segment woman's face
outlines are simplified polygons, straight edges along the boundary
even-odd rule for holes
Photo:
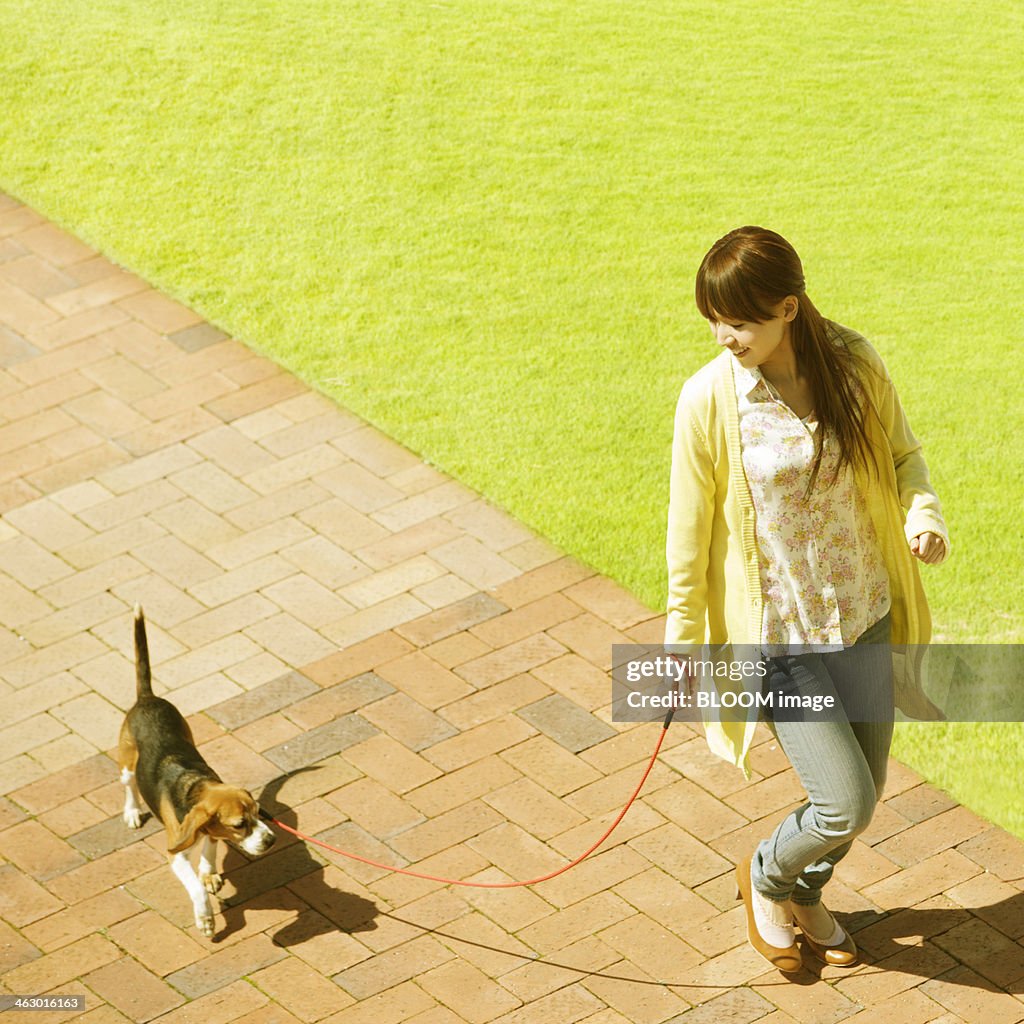
[[[789,325],[796,313],[796,299],[789,296],[772,309],[773,317],[765,322],[726,320],[709,320],[710,328],[717,344],[731,352],[740,364],[746,368],[758,367],[789,352]]]

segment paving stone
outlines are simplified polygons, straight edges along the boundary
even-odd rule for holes
[[[549,635],[590,663],[605,672],[611,672],[611,653],[614,645],[632,643],[630,637],[604,620],[587,611],[578,616],[549,629]]]
[[[372,573],[340,588],[339,595],[353,606],[364,609],[401,596],[413,588],[432,581],[444,575],[443,570],[427,556],[418,556],[407,561]]]
[[[379,954],[373,961],[355,966],[335,976],[333,980],[357,999],[362,1000],[417,976],[436,966],[451,960],[455,954],[431,937],[424,935],[389,951]]]
[[[513,715],[485,723],[424,749],[423,756],[446,773],[511,747],[534,734],[534,728]]]
[[[573,753],[578,753],[615,735],[615,730],[589,713],[559,694],[554,694],[517,711],[518,716]]]
[[[508,607],[485,593],[477,593],[447,607],[401,625],[395,632],[419,646],[424,646],[496,617],[508,611]]]
[[[0,976],[20,966],[38,958],[40,954],[39,949],[4,922],[0,920]]]
[[[45,774],[45,770],[42,766],[27,755],[19,755],[0,763],[0,793],[6,793],[35,781]]]
[[[883,908],[902,905],[911,906],[951,887],[964,882],[981,872],[979,866],[954,850],[946,850],[865,888],[864,895]]]
[[[24,810],[13,803],[5,797],[0,797],[0,830],[4,830],[20,821],[24,821],[27,816]]]
[[[921,992],[969,1024],[1015,1024],[1024,1018],[1024,1003],[980,976],[966,966],[960,965],[937,977],[930,978],[920,985]]]
[[[16,968],[4,976],[4,983],[12,993],[35,994],[49,992],[77,977],[120,958],[120,952],[114,944],[100,935],[89,935],[70,945]]]
[[[287,718],[307,730],[364,707],[396,691],[393,687],[374,673],[364,673],[354,678],[318,692],[289,706],[286,711]]]
[[[354,608],[339,598],[329,589],[308,575],[297,573],[288,578],[265,587],[262,592],[284,611],[314,629],[337,621]]]
[[[66,562],[52,554],[30,538],[19,535],[0,544],[0,561],[6,574],[31,590],[38,590],[70,575],[73,571],[72,567]]]
[[[7,325],[16,331],[28,333],[53,322],[58,319],[58,314],[48,306],[35,298],[28,292],[14,284],[0,279],[0,306],[4,311],[4,318]]]
[[[400,795],[438,777],[442,772],[431,763],[388,736],[378,734],[346,751],[346,759],[365,774],[375,779]]]
[[[447,569],[481,590],[491,589],[518,576],[520,572],[517,567],[476,540],[468,537],[463,537],[432,549],[430,553],[432,558]]]
[[[86,900],[114,887],[124,884],[159,865],[166,870],[166,858],[144,843],[133,843],[129,847],[115,850],[83,865],[48,881],[47,886],[58,898],[70,905]]]
[[[296,1019],[274,1003],[270,1002],[265,994],[258,990],[245,978],[199,998],[192,1000],[162,1016],[160,1024],[228,1024],[234,1020],[242,1024],[295,1024]]]
[[[150,289],[117,302],[117,306],[153,330],[162,333],[170,333],[200,322],[200,317],[180,304],[164,296],[155,290]]]
[[[116,708],[98,694],[89,693],[68,701],[52,710],[51,715],[73,732],[98,748],[103,748],[118,734],[123,718],[123,709]]]
[[[467,730],[513,712],[550,694],[549,688],[532,675],[524,674],[513,677],[486,689],[444,704],[438,712],[441,716],[461,730]]]
[[[259,971],[251,978],[254,984],[303,1021],[316,1021],[353,1003],[353,999],[338,986],[295,957],[289,957]]]
[[[122,849],[148,837],[163,831],[163,826],[158,818],[144,810],[145,818],[141,829],[135,830],[127,827],[120,816],[110,818],[80,831],[68,837],[68,843],[88,859],[95,860],[113,851]]]
[[[1014,887],[987,873],[976,877],[947,891],[947,895],[961,905],[970,909],[972,913],[1010,937],[1019,940],[1024,936],[1024,895]]]
[[[873,971],[860,972],[850,977],[844,977],[835,986],[835,990],[863,1005],[876,1004],[918,985],[922,978],[934,978],[955,967],[957,963],[929,940],[919,945],[904,947],[894,954],[877,962]]]
[[[1012,991],[1024,976],[1024,948],[983,921],[975,919],[965,922],[944,933],[935,936],[931,941],[961,963],[971,968],[990,981],[1003,988]]]
[[[407,695],[395,693],[365,707],[361,714],[379,729],[415,751],[419,751],[455,734],[456,730],[447,722]]]
[[[610,674],[573,653],[567,653],[532,669],[532,674],[545,683],[553,690],[589,711],[594,711],[610,703],[612,690]]]
[[[102,822],[107,817],[99,808],[89,801],[81,797],[76,797],[42,815],[38,816],[37,821],[58,836],[65,839]]]
[[[48,223],[43,223],[19,232],[17,241],[53,265],[59,267],[80,262],[95,255],[95,250],[76,239],[71,235]]]
[[[310,731],[303,735],[264,752],[264,756],[284,771],[290,772],[307,765],[314,764],[364,741],[379,731],[360,715],[352,713]]]
[[[273,405],[284,398],[300,393],[302,384],[294,378],[282,373],[271,378],[242,388],[238,391],[223,397],[215,399],[207,404],[207,409],[223,421],[229,423],[253,412]]]
[[[560,797],[598,780],[600,776],[596,770],[545,735],[532,738],[502,753],[502,758],[549,792]],[[494,690],[485,691],[477,696],[484,696]]]
[[[348,433],[337,441],[338,447],[366,469],[382,478],[386,478],[403,470],[419,465],[419,460],[410,452],[397,443],[369,427],[362,427]]]
[[[887,806],[914,822],[921,822],[954,807],[956,802],[949,795],[922,783],[886,800]]]
[[[912,988],[866,1008],[848,1019],[859,1024],[926,1024],[931,1021],[937,1024],[955,1024],[960,1018],[953,1019],[950,1015],[942,1015],[943,1007],[925,995],[920,988]]]
[[[13,421],[26,416],[61,405],[66,400],[77,397],[92,390],[95,385],[83,373],[75,372],[45,382],[34,387],[24,388],[5,398],[4,406],[7,419]],[[95,443],[99,443],[99,436],[94,434]],[[51,439],[60,438],[62,434],[55,434]],[[0,328],[0,339],[4,333]]]
[[[415,862],[434,855],[449,847],[479,834],[501,822],[501,816],[481,801],[471,801],[402,832],[392,839],[389,845],[410,861]]]
[[[460,484],[452,480],[447,480],[437,485],[387,505],[374,513],[372,518],[383,525],[393,534],[446,513],[472,500],[472,495]]]
[[[958,845],[957,852],[967,857],[1002,879],[1012,881],[1020,882],[1024,876],[1024,846],[1022,840],[996,827],[992,827]]]
[[[168,976],[167,981],[176,989],[192,999],[224,987],[243,975],[251,974],[287,956],[286,950],[274,945],[270,938],[262,933],[210,954],[200,961]]]
[[[585,821],[583,817],[531,779],[522,778],[488,794],[484,801],[505,818],[517,824],[536,837],[545,840],[575,827]]]
[[[12,727],[0,730],[0,746],[9,758],[31,751],[56,738],[65,735],[68,730],[49,714],[39,714],[25,720]],[[12,683],[17,684],[17,680],[12,671]],[[21,659],[16,665],[26,660]]]
[[[289,665],[302,665],[327,655],[335,649],[335,645],[323,637],[321,632],[301,622],[294,616],[281,612],[253,624],[245,629],[245,634],[267,651]]]
[[[313,693],[320,693],[318,686],[299,672],[293,671],[211,708],[206,713],[226,729],[233,731],[245,725],[290,705]]]
[[[807,1024],[833,1024],[851,1017],[859,1008],[857,1003],[847,998],[835,987],[828,985],[766,985],[761,988],[752,983],[752,990],[779,1007],[792,1019]],[[764,965],[763,959],[758,966]],[[773,972],[773,979],[778,975]]]
[[[566,653],[565,648],[546,633],[538,633],[462,664],[456,672],[477,689],[489,686],[520,673],[527,672],[559,657]]]
[[[316,536],[282,550],[281,556],[289,561],[293,566],[331,590],[335,590],[346,584],[370,574],[371,570],[369,566],[340,546],[321,536]]]
[[[184,351],[190,353],[195,353],[208,346],[220,343],[228,338],[227,334],[209,323],[204,322],[180,329],[167,334],[168,339]]]
[[[342,810],[354,821],[376,837],[385,840],[423,822],[426,818],[411,803],[395,795],[391,790],[372,779],[361,778],[327,794],[326,799]]]
[[[330,1018],[331,1024],[400,1024],[423,1012],[437,1007],[436,1002],[413,982],[405,982],[359,1002],[355,1005],[342,1010]]]
[[[451,961],[428,971],[418,977],[417,983],[424,989],[470,1024],[485,1024],[496,1016],[522,1005],[522,1001],[471,965],[462,961]]]
[[[51,809],[71,798],[88,792],[115,779],[117,771],[115,763],[105,755],[97,754],[78,764],[17,789],[9,794],[10,798],[32,814],[38,814]]]
[[[83,980],[90,989],[133,1021],[144,1022],[152,1020],[180,1005],[185,1001],[181,994],[139,963],[126,957],[83,976]]]
[[[472,595],[474,588],[454,574],[448,573],[424,584],[413,587],[410,591],[411,595],[431,608],[441,608]]]
[[[0,917],[14,927],[23,929],[31,923],[60,911],[65,905],[43,887],[12,864],[2,864],[0,868]]]
[[[507,762],[495,755],[489,755],[446,773],[442,776],[417,787],[407,793],[406,800],[429,818],[486,794],[517,779],[519,775]]]
[[[408,593],[403,593],[350,614],[335,624],[323,628],[321,632],[339,647],[349,647],[382,633],[392,631],[398,626],[425,613],[429,607]]]
[[[474,692],[471,686],[433,659],[421,652],[415,651],[409,654],[378,662],[377,674],[429,709],[436,709]]]
[[[33,358],[41,354],[41,350],[17,333],[0,325],[0,367],[9,367]]]

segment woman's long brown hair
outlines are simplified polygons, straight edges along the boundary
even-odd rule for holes
[[[799,370],[808,380],[819,425],[815,439],[815,454],[807,494],[812,491],[819,472],[826,437],[836,438],[839,456],[836,472],[828,486],[835,484],[839,472],[846,466],[878,469],[865,426],[870,404],[860,378],[871,370],[844,345],[834,343],[829,336],[833,331],[806,294],[802,264],[793,246],[776,232],[755,226],[736,228],[715,242],[703,259],[696,276],[696,304],[702,316],[711,321],[763,323],[773,318],[773,309],[789,295],[798,297],[798,311],[790,326],[791,338]]]

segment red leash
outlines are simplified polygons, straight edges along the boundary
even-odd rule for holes
[[[468,881],[441,877],[384,864],[339,848],[304,834],[274,818],[261,812],[273,824],[305,841],[362,863],[393,872],[442,883],[472,887],[495,889],[532,885],[551,879],[567,871],[581,862],[603,844],[622,820],[638,796],[652,769],[661,747],[673,715],[671,711],[666,718],[653,753],[639,782],[623,809],[602,836],[587,850],[569,863],[545,875],[528,880],[497,883]]]

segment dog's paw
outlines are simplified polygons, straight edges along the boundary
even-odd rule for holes
[[[213,938],[214,932],[214,918],[212,913],[203,913],[197,912],[195,916],[195,924],[198,931],[208,938]]]
[[[136,809],[130,809],[126,808],[123,812],[123,821],[129,828],[134,829],[140,828],[142,823],[140,810]]]
[[[223,887],[223,877],[219,874],[204,874],[199,877],[206,891],[212,894],[216,894]]]

